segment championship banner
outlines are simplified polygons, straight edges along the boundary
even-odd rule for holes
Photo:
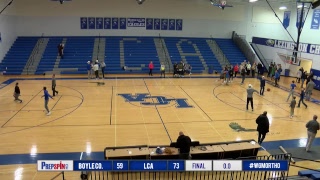
[[[168,30],[168,19],[161,19],[161,30]]]
[[[127,26],[130,27],[145,27],[146,25],[146,19],[144,18],[128,18],[127,21]]]
[[[80,20],[80,25],[81,29],[88,29],[88,18],[86,17],[81,17]]]
[[[303,27],[304,23],[304,22],[301,22],[300,23],[301,13],[302,15],[302,21],[303,20],[304,21],[305,17],[304,19],[304,13],[302,14],[302,13],[302,9],[304,8],[297,8],[297,16],[296,27],[299,28],[301,23],[301,27]],[[304,6],[304,3],[301,4]]]
[[[119,18],[112,18],[112,29],[119,29]]]
[[[153,30],[153,18],[147,18],[146,21],[146,30]]]
[[[286,30],[289,26],[290,24],[290,19],[291,11],[285,11],[284,13],[283,26]]]
[[[263,38],[257,37],[253,37],[252,39],[252,43],[266,46],[283,49],[293,50],[295,45],[295,43],[290,41],[286,41],[280,40]],[[320,45],[313,44],[299,43],[298,51],[299,51],[303,53],[307,53],[311,54],[320,55]]]
[[[320,14],[320,9],[315,9],[313,12],[312,20],[310,21],[312,21],[311,24],[311,29],[313,29],[318,30],[319,28]]]
[[[96,18],[96,29],[103,29],[103,18],[101,17],[102,18],[98,17],[100,18]]]
[[[154,21],[154,30],[160,30],[160,25],[161,27],[160,23],[160,19],[155,18]]]
[[[104,18],[104,29],[111,29],[111,18]]]
[[[175,30],[176,29],[175,27],[176,23],[175,25],[175,19],[169,19],[169,30]]]
[[[183,21],[182,19],[176,19],[176,30],[182,31]]]
[[[90,17],[88,18],[89,24],[89,29],[95,29],[96,28],[95,25],[95,17]]]
[[[126,29],[126,18],[120,18],[120,29]]]

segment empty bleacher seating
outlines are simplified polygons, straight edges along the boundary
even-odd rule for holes
[[[159,48],[167,48],[168,52],[167,57],[170,57],[172,63],[179,62],[183,59],[192,66],[192,73],[206,73],[210,65],[215,70],[219,72],[222,68],[211,49],[207,43],[208,38],[193,38],[163,37],[165,44],[161,47],[155,43],[155,37],[100,37],[105,39],[105,45],[104,54],[106,65],[106,74],[139,73],[147,74],[149,61],[153,61],[155,67],[154,72],[159,73],[160,69]],[[87,61],[94,60],[93,54],[95,46],[95,42],[99,37],[48,37],[49,40],[36,71],[35,74],[41,74],[58,70],[62,74],[87,74],[86,65]],[[0,65],[1,71],[3,72],[7,66],[7,74],[21,74],[37,42],[40,37],[19,37],[8,52]],[[215,39],[228,59],[233,64],[240,63],[245,59],[244,56],[232,41],[231,39]],[[63,42],[65,40],[64,54],[64,58],[59,61],[57,49],[58,44]],[[122,66],[127,66],[129,70],[123,71]]]
[[[151,60],[153,61],[154,67],[154,72],[159,74],[160,70],[160,63],[154,42],[154,38],[150,37],[132,37],[128,38],[124,37],[106,37],[105,55],[106,69],[107,73],[113,73],[117,74],[122,73],[147,73],[149,70],[148,66]],[[122,70],[122,66],[126,66],[130,70],[124,71]]]
[[[0,65],[0,70],[1,72],[6,71],[5,75],[10,75],[21,74],[38,40],[38,37],[20,37],[16,39],[16,40],[2,61]]]
[[[213,66],[213,69],[219,71],[221,70],[221,66],[213,53],[209,47],[206,41],[208,39],[202,38],[179,38],[168,37],[164,38],[172,63],[179,62],[183,59],[182,56],[184,56],[187,64],[190,64],[192,67],[192,72],[195,73],[203,73],[205,69],[205,67],[208,68],[209,66]]]
[[[58,57],[57,46],[62,42],[63,38],[61,37],[52,37],[50,38],[45,51],[40,62],[35,74],[42,74],[48,71],[52,71],[54,67],[57,57]]]
[[[234,43],[231,39],[214,39],[222,51],[226,56],[229,61],[232,65],[239,64],[240,64],[246,59],[242,52],[240,50]]]
[[[85,74],[87,73],[86,66],[87,61],[90,61],[96,58],[92,58],[95,37],[66,37],[66,41],[64,49],[64,57],[60,61],[58,68],[64,68],[69,69],[74,68],[78,68],[78,70],[76,71],[69,71],[71,70],[62,71],[61,74]],[[57,46],[56,48],[56,53],[57,51]]]

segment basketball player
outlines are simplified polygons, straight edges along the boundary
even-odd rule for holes
[[[292,81],[291,85],[290,83],[290,89],[289,94],[287,100],[288,103],[289,98],[294,95],[294,91],[296,87],[295,81]]]
[[[51,113],[48,107],[49,98],[53,99],[53,98],[48,92],[46,87],[43,87],[44,94],[45,95],[41,96],[45,98],[45,108],[47,112],[47,116],[51,115]]]
[[[265,78],[263,75],[260,81],[260,95],[264,96],[262,95],[264,95],[265,83]]]
[[[56,87],[56,83],[55,74],[53,74],[52,79],[52,87],[53,95],[54,97],[56,92],[57,94],[57,96],[59,92],[55,90]]]
[[[247,99],[246,110],[248,110],[248,105],[250,101],[251,105],[252,111],[254,111],[253,104],[253,94],[254,92],[259,93],[257,90],[253,89],[251,84],[250,83],[247,89]]]
[[[18,85],[19,85],[17,82],[16,84],[13,96],[15,97],[15,100],[13,101],[20,101],[21,104],[23,102],[21,101],[23,100],[19,99],[20,93],[20,89]]]
[[[278,82],[280,78],[280,74],[278,70],[277,72],[276,70],[274,78],[275,82],[275,87],[279,87]]]
[[[294,114],[294,110],[296,105],[296,99],[295,101],[296,97],[294,95],[292,99],[292,100],[289,107],[290,107],[290,118],[293,118]]]
[[[241,85],[244,83],[245,78],[246,74],[246,70],[244,66],[242,69],[241,67],[241,72],[240,73],[242,78]]]
[[[305,107],[305,108],[309,107],[304,103],[305,91],[305,89],[303,88],[301,88],[301,90],[299,102],[297,107],[300,108],[300,104],[302,101],[302,103]]]
[[[306,100],[309,101],[310,101],[310,100],[312,93],[313,90],[316,85],[315,84],[311,78],[311,81],[307,84],[306,89]]]

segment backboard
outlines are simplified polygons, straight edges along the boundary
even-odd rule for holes
[[[292,50],[286,50],[286,53],[277,53],[277,54],[279,57],[284,63],[286,67],[284,68],[288,68],[291,65],[300,66],[301,58],[301,53],[300,51]]]

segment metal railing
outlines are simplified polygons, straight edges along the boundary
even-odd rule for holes
[[[212,48],[214,48],[213,50],[215,51],[215,55],[222,60],[223,65],[230,65],[230,62],[229,61],[223,52],[219,47],[217,43],[214,40],[213,36],[211,34],[210,39],[210,43],[214,44],[213,45]],[[222,68],[224,68],[223,66]]]
[[[242,52],[250,63],[253,63],[259,61],[258,57],[256,55],[252,49],[243,36],[238,35],[235,31],[233,31],[232,38],[233,41]]]
[[[98,46],[97,52],[97,56],[96,60],[100,59],[99,58],[100,46],[101,37],[99,32]]]
[[[62,178],[62,180],[65,180],[64,172],[61,172],[49,180],[57,180]]]
[[[296,163],[292,164],[291,165],[291,166],[303,169],[309,170],[316,171],[320,173],[320,169],[315,169],[315,167],[320,167],[320,161],[318,160],[307,159],[298,157],[292,157],[292,159],[296,159],[303,160],[305,162],[307,161],[308,163],[304,163],[303,167],[302,165],[297,165]],[[307,167],[308,166],[310,167]]]
[[[167,66],[170,74],[171,70],[171,67],[172,65],[169,61],[168,55],[169,56],[166,51],[165,48],[163,41],[163,39],[160,34],[159,32],[159,40],[161,43],[162,50],[165,56],[165,58],[166,68]]]
[[[217,171],[203,172],[199,171],[195,172],[191,171],[175,172],[111,172],[99,171],[95,171],[87,174],[85,179],[92,180],[124,179],[131,180],[142,180],[146,179],[161,180],[165,179],[170,180],[199,180],[203,179],[222,180],[263,180],[272,179],[283,180],[287,179],[288,175],[288,171],[224,171],[226,172],[221,171]],[[237,158],[237,160],[287,160],[289,165],[291,158],[291,154],[278,154],[280,155],[259,156],[255,157]]]
[[[253,43],[251,43],[251,45],[253,49],[257,54],[255,54],[259,57],[260,61],[264,66],[267,71],[269,71],[269,66],[273,60],[271,59],[266,59],[263,55],[263,53],[262,53],[257,45]]]
[[[42,33],[41,37],[38,41],[36,45],[31,54],[30,61],[28,61],[26,65],[27,67],[27,75],[29,75],[29,72],[30,66],[33,66],[35,59],[38,54],[40,46],[43,43],[44,39],[44,33]]]

